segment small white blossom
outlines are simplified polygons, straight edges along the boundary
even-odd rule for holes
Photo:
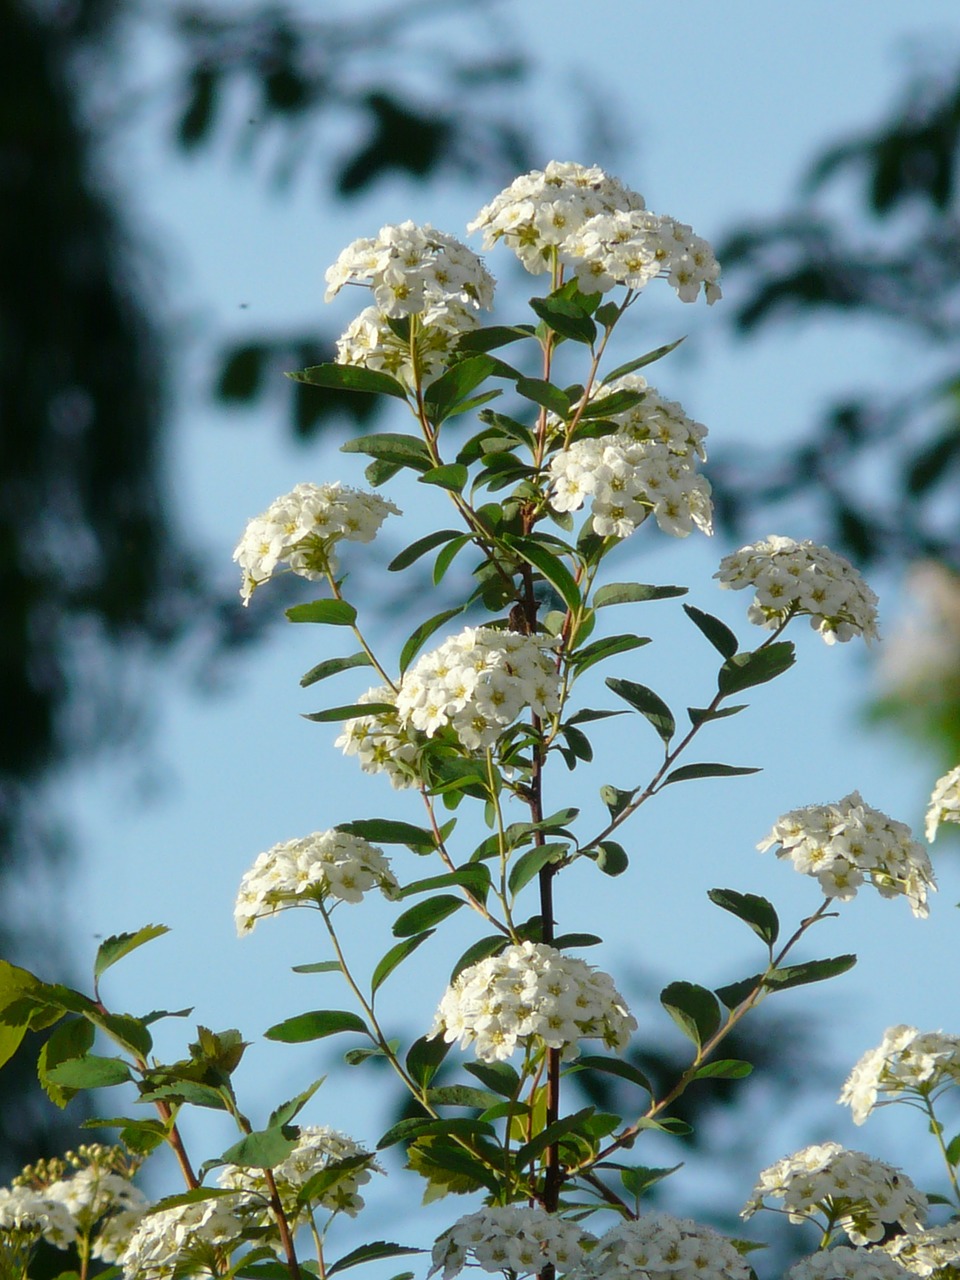
[[[255,590],[281,568],[311,580],[320,579],[335,571],[337,563],[333,549],[339,541],[369,542],[374,539],[387,514],[402,514],[394,504],[374,494],[350,488],[335,482],[326,485],[299,484],[289,493],[276,499],[263,514],[249,521],[233,556],[243,571],[241,595],[246,605]]]
[[[397,710],[389,710],[366,716],[354,717],[344,722],[343,732],[334,743],[348,756],[356,755],[362,770],[367,773],[386,773],[394,789],[403,789],[416,785],[418,778],[417,765],[421,749],[416,739],[425,740],[415,730],[401,723]],[[374,704],[396,706],[396,691],[385,685],[369,689],[357,699],[357,705]]]
[[[527,1045],[535,1039],[573,1059],[579,1054],[579,1039],[601,1039],[607,1049],[623,1051],[637,1025],[609,975],[548,945],[527,941],[465,968],[447,990],[436,1013],[430,1036],[442,1035],[448,1043],[459,1039],[463,1048],[473,1045],[477,1058],[489,1062],[510,1058],[518,1044]]]
[[[288,907],[322,902],[330,898],[357,903],[369,889],[377,888],[389,899],[397,898],[399,885],[382,850],[361,837],[333,829],[280,843],[258,856],[252,868],[243,875],[235,906],[235,923],[241,936],[253,929],[257,921]]]
[[[850,1105],[855,1123],[862,1125],[877,1104],[878,1095],[884,1095],[892,1099],[904,1093],[927,1096],[946,1084],[960,1083],[960,1037],[937,1032],[921,1033],[913,1026],[899,1025],[887,1029],[879,1046],[866,1052],[855,1065],[842,1090],[838,1102]]]
[[[358,1189],[370,1181],[371,1171],[382,1172],[374,1157],[345,1134],[325,1126],[303,1126],[294,1151],[272,1170],[284,1211],[292,1224],[304,1218],[318,1205],[332,1212],[342,1212],[354,1218],[365,1205]],[[273,1221],[268,1205],[269,1192],[262,1170],[228,1165],[219,1175],[218,1180],[222,1186],[241,1193],[240,1203],[253,1214],[254,1220],[266,1225]],[[307,1204],[298,1202],[299,1192],[316,1173],[334,1169],[343,1161],[361,1160],[343,1169],[340,1176]]]
[[[664,399],[638,375],[626,375],[594,390],[590,404],[602,404],[604,399],[621,391],[643,392],[643,400],[631,408],[608,416],[618,429],[602,436],[581,438],[552,456],[549,475],[554,486],[550,501],[555,511],[576,511],[590,498],[592,529],[601,536],[627,537],[652,513],[663,532],[683,538],[696,526],[706,534],[712,533],[710,484],[696,469],[697,461],[706,459],[703,443],[708,429],[688,417],[679,404]]]
[[[916,1233],[900,1235],[892,1239],[883,1246],[886,1252],[911,1274],[927,1278],[945,1268],[960,1269],[960,1222],[954,1221],[945,1225]]]
[[[788,537],[771,536],[724,557],[715,576],[723,587],[737,590],[753,586],[757,594],[747,613],[750,621],[768,629],[775,629],[792,615],[809,616],[811,625],[829,645],[861,634],[866,641],[877,638],[877,597],[854,567],[843,557],[810,541],[797,542]]]
[[[762,852],[778,844],[777,857],[791,859],[796,870],[817,879],[826,897],[851,900],[865,879],[874,885],[883,897],[906,896],[915,917],[928,916],[927,894],[937,888],[930,860],[922,846],[913,839],[910,828],[866,804],[858,792],[853,792],[834,804],[810,806],[784,814],[757,847]]]
[[[939,825],[943,822],[960,823],[960,766],[957,766],[938,780],[931,796],[926,816],[925,833],[927,841],[932,843],[936,836]]]
[[[62,1201],[48,1196],[45,1190],[35,1190],[28,1186],[0,1187],[0,1232],[14,1234],[26,1239],[38,1239],[41,1235],[49,1243],[66,1250],[76,1238],[76,1226],[72,1213]]]
[[[880,1248],[855,1248],[848,1246],[838,1246],[828,1250],[821,1251],[796,1263],[787,1272],[783,1280],[908,1280],[908,1271]],[[901,1236],[897,1238],[906,1240],[912,1237]]]
[[[589,1255],[583,1268],[576,1273],[578,1280],[633,1280],[639,1276],[647,1280],[749,1280],[750,1266],[729,1240],[711,1228],[687,1219],[657,1211],[633,1221],[625,1221],[607,1231]]]
[[[126,1280],[167,1280],[175,1275],[192,1275],[205,1272],[219,1274],[221,1251],[230,1252],[240,1244],[245,1223],[240,1214],[241,1202],[238,1196],[225,1196],[146,1213],[140,1220],[119,1260]]]
[[[514,1276],[533,1275],[551,1265],[559,1272],[569,1274],[584,1261],[584,1244],[595,1239],[574,1222],[567,1221],[536,1206],[511,1205],[485,1208],[461,1218],[437,1238],[432,1251],[432,1265],[427,1279],[442,1269],[442,1280],[451,1280],[467,1265],[474,1265],[485,1271],[510,1273]]]
[[[80,1168],[70,1176],[56,1181],[46,1187],[44,1195],[63,1204],[72,1215],[79,1231],[86,1233],[104,1216],[132,1210],[140,1213],[147,1205],[146,1197],[126,1178],[95,1163]]]
[[[840,1225],[854,1244],[863,1245],[883,1240],[887,1227],[897,1224],[907,1233],[921,1229],[928,1211],[928,1200],[902,1171],[862,1153],[848,1150],[833,1141],[807,1147],[764,1170],[741,1216],[748,1218],[763,1207],[767,1197],[783,1201],[783,1210],[795,1224],[822,1215],[829,1227]]]

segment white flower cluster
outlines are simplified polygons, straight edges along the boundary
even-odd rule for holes
[[[249,521],[233,556],[243,571],[241,595],[246,605],[256,588],[268,580],[279,566],[307,579],[319,579],[336,570],[337,564],[333,549],[339,541],[370,542],[375,537],[387,514],[402,514],[394,504],[374,494],[350,488],[335,482],[319,486],[307,483],[297,485],[291,492],[276,499],[263,514]]]
[[[596,389],[590,400],[594,405],[623,390],[645,393],[642,401],[630,409],[610,415],[609,420],[618,424],[618,429],[602,436],[579,439],[553,456],[550,461],[551,507],[560,512],[578,510],[590,497],[592,528],[599,535],[626,538],[652,513],[663,532],[684,538],[695,526],[708,534],[712,533],[710,484],[696,469],[697,461],[706,459],[703,443],[708,429],[688,417],[679,404],[663,399],[639,375],[626,375]]]
[[[234,910],[237,932],[242,936],[253,929],[257,920],[275,914],[286,907],[317,903],[331,897],[353,903],[359,902],[367,891],[377,887],[390,900],[399,895],[399,885],[382,850],[361,837],[333,829],[280,843],[260,855],[242,878]]]
[[[347,1135],[325,1126],[302,1126],[295,1149],[272,1171],[285,1213],[292,1224],[308,1215],[317,1204],[332,1212],[342,1212],[353,1218],[365,1205],[358,1189],[370,1181],[371,1171],[381,1171],[375,1159]],[[228,1165],[217,1178],[221,1186],[241,1193],[243,1208],[253,1211],[254,1219],[263,1226],[273,1221],[268,1208],[269,1192],[262,1170]],[[333,1170],[344,1161],[352,1162],[308,1204],[297,1200],[301,1190],[312,1177],[321,1171]],[[362,1157],[362,1163],[352,1163]]]
[[[908,1272],[881,1248],[853,1248],[849,1246],[839,1246],[821,1251],[796,1263],[786,1272],[784,1280],[908,1280]],[[904,1236],[897,1239],[910,1239]]]
[[[335,743],[348,756],[356,755],[361,768],[366,773],[386,773],[394,789],[403,789],[416,784],[419,747],[414,738],[415,732],[402,724],[398,712],[392,710],[346,720],[342,733]],[[376,704],[396,706],[396,691],[386,685],[371,688],[357,699],[357,705]]]
[[[492,746],[504,729],[513,723],[528,705],[536,716],[547,717],[559,710],[560,678],[552,652],[557,642],[550,636],[526,636],[516,632],[482,627],[465,629],[419,659],[404,676],[395,702],[401,723],[430,737],[449,725],[464,747],[473,752]]]
[[[946,1268],[960,1269],[960,1222],[954,1221],[945,1225],[909,1235],[899,1235],[882,1246],[886,1252],[911,1274],[927,1277]]]
[[[784,537],[773,535],[724,557],[715,576],[723,587],[737,590],[754,586],[756,595],[748,611],[750,621],[769,629],[776,629],[791,615],[809,616],[811,625],[829,645],[861,634],[866,641],[877,638],[877,597],[854,567],[843,557],[808,540],[800,542]]]
[[[438,1238],[432,1249],[432,1265],[427,1279],[442,1269],[442,1280],[452,1280],[471,1259],[476,1266],[488,1272],[502,1272],[516,1276],[540,1273],[547,1264],[568,1275],[584,1261],[584,1244],[595,1239],[573,1222],[567,1221],[536,1206],[511,1205],[485,1208],[461,1218]]]
[[[960,1037],[939,1032],[920,1033],[917,1028],[906,1025],[898,1025],[887,1029],[879,1046],[866,1052],[856,1064],[843,1087],[838,1102],[850,1105],[854,1122],[862,1125],[877,1104],[878,1095],[886,1095],[892,1098],[904,1093],[929,1095],[945,1084],[960,1083]]]
[[[648,1280],[747,1280],[751,1273],[750,1266],[730,1241],[711,1228],[658,1211],[634,1221],[625,1221],[606,1232],[588,1258],[578,1277],[584,1280],[633,1280],[638,1276]]]
[[[240,1243],[245,1225],[239,1197],[228,1195],[147,1213],[140,1220],[119,1260],[126,1280],[166,1280],[171,1277],[206,1273],[217,1274],[220,1269],[218,1251],[222,1248],[229,1251]]]
[[[411,388],[419,376],[428,379],[441,370],[458,335],[477,326],[479,308],[491,309],[495,282],[479,257],[455,238],[428,225],[418,226],[409,221],[381,228],[377,237],[357,239],[344,250],[326,274],[328,288],[325,300],[330,301],[347,282],[369,283],[374,300],[338,339],[336,361],[391,373]],[[409,339],[401,338],[388,322],[408,318],[414,323]]]
[[[960,823],[960,766],[957,766],[938,780],[934,788],[926,815],[925,832],[927,841],[932,843],[936,836],[939,825],[943,822]]]
[[[817,878],[825,896],[846,901],[855,897],[858,887],[868,879],[884,897],[906,896],[914,915],[923,918],[928,915],[927,894],[937,888],[930,860],[923,847],[913,839],[910,828],[866,804],[856,790],[834,804],[809,806],[784,814],[757,847],[762,852],[779,843],[778,858],[790,858],[797,871]]]
[[[746,1219],[765,1206],[763,1202],[767,1196],[784,1201],[783,1209],[794,1223],[802,1223],[819,1213],[825,1217],[829,1226],[840,1225],[854,1244],[861,1245],[882,1240],[889,1225],[897,1224],[908,1233],[921,1229],[928,1211],[927,1199],[900,1170],[862,1153],[845,1149],[839,1143],[830,1142],[807,1147],[764,1170],[742,1215]]]
[[[72,1214],[62,1201],[49,1197],[45,1191],[22,1186],[0,1187],[0,1232],[35,1239],[41,1236],[49,1243],[66,1250],[76,1238],[76,1227]]]
[[[637,1024],[609,975],[550,946],[526,941],[464,969],[444,994],[429,1035],[442,1034],[447,1043],[459,1039],[463,1048],[473,1044],[477,1058],[490,1063],[511,1057],[518,1044],[526,1045],[536,1038],[552,1049],[560,1049],[566,1059],[578,1056],[580,1038],[601,1039],[608,1050],[624,1050]]]
[[[720,298],[719,267],[710,245],[685,225],[647,211],[642,197],[596,166],[588,167],[569,162],[550,162],[544,171],[533,171],[519,177],[478,214],[467,230],[483,231],[485,248],[502,239],[533,275],[551,270],[555,262],[572,267],[584,292],[605,292],[619,283],[637,291],[658,276],[665,276],[683,301],[695,301],[702,291],[709,304]]]

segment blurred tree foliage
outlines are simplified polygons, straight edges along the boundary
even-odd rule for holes
[[[489,5],[402,1],[363,17],[344,6],[343,17],[319,21],[279,5],[143,5],[130,0],[6,0],[0,7],[0,574],[5,623],[0,636],[0,870],[8,905],[28,872],[55,864],[70,848],[43,787],[58,769],[127,740],[136,727],[140,696],[137,667],[202,625],[235,636],[236,604],[218,599],[175,524],[163,453],[170,362],[151,306],[143,256],[122,216],[108,160],[111,132],[137,105],[138,86],[124,83],[122,71],[131,42],[158,38],[174,44],[179,60],[173,140],[184,153],[212,146],[244,119],[243,146],[274,131],[284,140],[272,178],[287,181],[314,149],[329,195],[356,199],[389,172],[426,180],[448,170],[502,179],[526,159],[521,135],[485,109],[483,89],[523,77],[523,63],[507,53],[479,61],[465,42],[426,42],[423,19],[442,10],[483,28]],[[0,1109],[0,1162],[9,1170],[70,1140],[56,1117],[37,1115],[8,1069]],[[317,362],[322,340],[309,336],[290,358],[268,339],[229,355],[219,385],[227,399],[256,391],[271,359]],[[45,973],[63,964],[51,931],[27,912],[6,911],[3,924],[4,955],[42,955]],[[297,407],[299,428],[306,434],[321,410],[313,404]],[[410,70],[417,65],[431,92],[418,91]],[[20,1085],[34,1094],[24,1054]],[[329,163],[329,137],[337,137],[336,159]],[[350,404],[359,421],[370,410]],[[328,415],[347,407],[327,402]]]

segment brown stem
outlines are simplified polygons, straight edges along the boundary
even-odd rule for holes
[[[274,1216],[290,1272],[291,1280],[300,1280],[301,1274],[293,1239],[272,1170],[264,1169],[264,1176],[269,1193],[270,1206]]]

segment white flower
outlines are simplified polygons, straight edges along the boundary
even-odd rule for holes
[[[637,1025],[609,975],[548,945],[526,941],[464,969],[447,990],[436,1013],[430,1036],[442,1034],[447,1043],[459,1039],[464,1048],[472,1044],[477,1058],[489,1062],[510,1058],[518,1044],[527,1045],[535,1039],[573,1059],[578,1055],[580,1038],[600,1038],[608,1049],[623,1050]]]
[[[229,1252],[241,1242],[245,1222],[239,1214],[241,1203],[238,1196],[225,1196],[146,1213],[140,1220],[119,1260],[126,1280],[164,1280],[175,1275],[188,1275],[206,1272],[219,1273],[219,1254],[222,1249]]]
[[[417,765],[420,753],[417,737],[423,742],[422,735],[402,724],[398,713],[394,710],[381,712],[368,716],[355,717],[344,722],[343,732],[335,743],[347,756],[356,755],[362,770],[368,773],[386,772],[393,787],[399,789],[411,787],[418,782]],[[357,699],[357,705],[376,704],[396,706],[396,692],[388,686],[373,687]]]
[[[388,514],[402,514],[394,504],[374,494],[349,488],[336,482],[324,485],[298,484],[291,492],[276,499],[263,514],[249,521],[233,556],[243,571],[241,595],[246,605],[256,588],[266,582],[278,568],[285,566],[287,570],[311,580],[320,579],[335,571],[337,562],[332,548],[340,541],[371,542]]]
[[[578,1280],[635,1280],[639,1275],[648,1280],[749,1280],[750,1267],[731,1242],[712,1228],[661,1212],[646,1215],[634,1221],[625,1221],[607,1231],[589,1255],[585,1264],[577,1273]]]
[[[840,1225],[854,1244],[863,1245],[883,1240],[887,1226],[898,1224],[907,1232],[920,1230],[928,1212],[928,1200],[900,1170],[859,1152],[844,1149],[840,1144],[831,1142],[807,1147],[764,1170],[741,1216],[747,1218],[766,1206],[763,1202],[766,1196],[781,1200],[791,1222],[801,1223],[821,1213],[830,1227]]]
[[[145,1212],[145,1208],[130,1208],[112,1214],[101,1223],[91,1250],[92,1256],[108,1263],[117,1263],[128,1246],[133,1234]]]
[[[67,1249],[76,1237],[76,1225],[69,1209],[60,1200],[47,1196],[45,1189],[41,1191],[27,1186],[0,1187],[0,1231],[34,1239],[42,1235],[47,1242],[61,1249]]]
[[[141,1212],[147,1205],[146,1197],[127,1178],[93,1163],[79,1169],[69,1177],[55,1181],[46,1187],[43,1195],[64,1205],[72,1215],[80,1231],[87,1232],[105,1215],[128,1211]]]
[[[382,1172],[374,1157],[345,1134],[325,1126],[302,1126],[295,1149],[272,1171],[284,1210],[291,1222],[304,1218],[318,1205],[332,1212],[343,1212],[352,1218],[365,1206],[358,1189],[370,1181],[371,1171]],[[222,1186],[241,1193],[241,1203],[254,1214],[255,1220],[265,1224],[274,1221],[268,1209],[269,1192],[262,1170],[228,1165],[217,1178]],[[340,1171],[340,1175],[307,1203],[298,1201],[299,1192],[316,1173],[337,1168],[343,1162],[350,1162]]]
[[[908,1280],[908,1274],[903,1267],[880,1248],[853,1248],[849,1246],[838,1246],[829,1250],[821,1251],[794,1264],[786,1274],[784,1280]],[[908,1240],[912,1237],[900,1236],[897,1240]]]
[[[854,897],[860,884],[867,878],[884,897],[906,896],[916,917],[928,916],[927,893],[937,888],[930,860],[922,846],[912,838],[910,828],[866,804],[856,791],[834,804],[804,807],[783,815],[757,847],[762,852],[778,844],[777,857],[790,858],[798,871],[817,878],[826,897],[848,900]]]
[[[386,898],[397,898],[399,885],[382,850],[361,837],[333,829],[277,844],[257,858],[252,868],[243,875],[235,906],[235,920],[239,935],[251,932],[257,920],[274,914],[287,907],[317,903],[332,898],[357,903],[371,888],[378,888]]]
[[[811,625],[829,645],[861,634],[866,641],[877,638],[877,597],[847,560],[829,549],[809,541],[797,542],[789,538],[772,535],[766,539],[745,547],[723,558],[716,576],[723,588],[740,589],[750,586],[756,587],[756,596],[748,611],[749,620],[768,629],[776,629],[791,615],[809,616]]]
[[[945,1084],[960,1083],[960,1036],[946,1035],[941,1032],[921,1033],[913,1026],[899,1025],[887,1029],[880,1045],[864,1054],[854,1067],[843,1087],[838,1102],[851,1106],[854,1122],[862,1125],[877,1104],[878,1094],[887,1095],[892,1099],[904,1093],[927,1096]]]
[[[682,538],[696,526],[709,535],[712,531],[709,482],[696,471],[697,461],[706,459],[703,443],[708,429],[687,416],[679,404],[664,399],[638,375],[626,375],[594,390],[590,404],[602,404],[603,399],[622,391],[643,392],[643,399],[630,409],[610,414],[608,420],[617,424],[617,430],[601,436],[583,438],[554,454],[550,461],[550,478],[554,486],[551,504],[558,511],[576,511],[590,497],[592,529],[601,536],[628,537],[651,513],[663,531]]]
[[[439,1236],[432,1249],[432,1264],[427,1279],[442,1269],[442,1280],[452,1280],[472,1258],[473,1264],[488,1272],[511,1272],[517,1276],[540,1273],[548,1264],[567,1275],[585,1259],[584,1245],[595,1238],[575,1223],[567,1221],[536,1206],[511,1205],[485,1208],[463,1217]]]
[[[932,843],[936,836],[939,825],[943,822],[960,823],[960,764],[938,780],[934,788],[926,815],[925,832],[927,841]]]
[[[912,1274],[927,1277],[946,1268],[960,1268],[960,1222],[954,1221],[943,1226],[916,1233],[900,1235],[891,1240],[883,1246],[884,1250],[903,1267]]]

